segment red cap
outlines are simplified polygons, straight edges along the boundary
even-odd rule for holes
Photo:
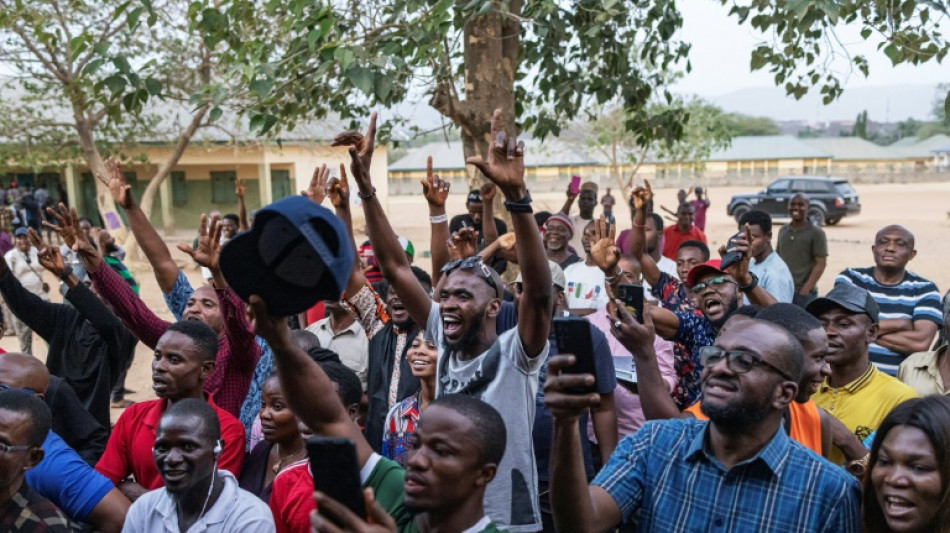
[[[688,287],[692,288],[698,281],[702,277],[710,273],[716,273],[721,274],[725,272],[720,269],[721,259],[712,259],[704,263],[693,267],[692,267],[687,274],[686,283]]]

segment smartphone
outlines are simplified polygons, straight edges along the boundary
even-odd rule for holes
[[[620,284],[618,287],[618,297],[624,304],[626,308],[635,318],[638,323],[643,323],[644,295],[644,286],[636,284]]]
[[[567,373],[597,375],[589,322],[585,318],[574,316],[553,317],[553,325],[558,353],[563,354],[571,354],[575,356],[576,360],[574,364],[562,370]],[[593,384],[589,386],[570,389],[569,392],[577,394],[585,394],[596,392],[596,388]]]
[[[570,183],[569,190],[572,195],[575,195],[579,194],[579,190],[580,186],[581,178],[579,175],[572,175]]]
[[[324,493],[344,505],[361,519],[366,520],[366,509],[360,477],[360,469],[357,458],[355,444],[350,439],[315,436],[307,440],[307,449],[309,456],[310,469],[313,477],[314,489]],[[339,522],[337,526],[344,527]]]
[[[728,249],[736,239],[741,238],[745,236],[745,231],[743,229],[730,238],[727,244],[727,253],[721,258],[720,269],[724,271],[728,267],[742,259],[744,256],[744,252],[734,251],[728,251]]]

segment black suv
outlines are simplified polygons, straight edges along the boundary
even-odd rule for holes
[[[804,177],[794,176],[779,178],[759,193],[737,195],[733,196],[727,208],[727,214],[732,216],[738,221],[743,215],[751,210],[760,210],[766,212],[775,219],[788,218],[788,203],[792,195],[803,192],[809,199],[808,218],[818,226],[824,224],[835,225],[845,216],[859,214],[861,209],[858,196],[846,179],[829,177]]]

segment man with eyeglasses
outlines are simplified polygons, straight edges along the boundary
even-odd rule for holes
[[[584,477],[576,432],[570,431],[580,411],[599,401],[596,394],[577,395],[567,391],[590,381],[590,376],[559,372],[573,360],[567,356],[552,358],[545,390],[546,402],[555,415],[554,446],[552,466],[552,499],[558,531],[606,531],[636,516],[639,532],[745,531],[860,532],[859,487],[855,480],[788,437],[782,426],[783,412],[796,397],[804,365],[803,347],[789,332],[774,324],[750,318],[728,328],[713,345],[702,349],[703,411],[710,421],[679,419],[647,422],[639,432],[622,440],[604,468],[588,487]],[[629,312],[618,304],[618,332],[629,331],[646,339],[652,332],[653,321],[648,313],[643,327],[635,326]]]
[[[468,160],[504,194],[514,229],[518,264],[526,276],[523,281],[517,327],[498,336],[496,323],[501,307],[503,290],[500,278],[478,258],[468,258],[446,264],[436,291],[439,302],[434,302],[413,275],[375,192],[368,171],[372,154],[375,120],[371,120],[370,133],[350,149],[351,167],[366,216],[367,230],[383,274],[396,290],[414,322],[427,324],[427,333],[439,347],[437,395],[463,393],[481,399],[499,411],[508,428],[505,455],[498,467],[498,474],[486,490],[485,511],[501,527],[515,533],[541,530],[541,522],[538,507],[537,477],[530,428],[535,415],[534,400],[538,385],[538,372],[547,354],[552,304],[551,289],[552,283],[545,253],[532,211],[531,198],[524,181],[523,145],[505,133],[501,110],[496,110],[491,121],[492,141],[487,162],[477,157]]]
[[[44,459],[44,452],[41,447],[49,432],[51,423],[51,411],[41,400],[25,392],[6,390],[0,392],[0,507],[2,511],[0,518],[0,531],[43,531],[49,533],[72,532],[76,527],[57,506],[31,489],[25,481],[26,472],[35,467]]]

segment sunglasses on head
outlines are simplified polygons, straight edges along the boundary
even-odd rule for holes
[[[708,280],[704,282],[699,282],[693,285],[692,288],[693,292],[699,293],[705,289],[710,286],[718,287],[726,283],[731,283],[739,285],[735,281],[725,276],[717,276]]]
[[[483,262],[479,256],[472,256],[467,258],[454,260],[446,264],[442,267],[441,272],[447,274],[457,269],[460,269],[472,271],[476,276],[483,280],[490,285],[499,299],[503,295],[492,273],[491,268]]]

